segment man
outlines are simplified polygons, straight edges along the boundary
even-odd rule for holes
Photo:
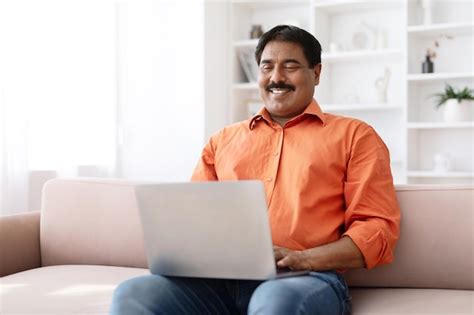
[[[112,313],[129,314],[235,314],[294,314],[298,313],[331,314],[346,314],[350,312],[350,295],[340,272],[350,268],[372,268],[377,265],[392,262],[393,250],[398,237],[400,216],[392,180],[388,150],[374,130],[362,121],[323,113],[313,96],[321,74],[321,45],[310,33],[293,26],[280,25],[265,33],[259,41],[255,54],[259,69],[259,89],[265,106],[258,114],[249,120],[226,127],[212,137],[204,150],[193,175],[192,180],[220,180],[261,179],[265,184],[274,249],[277,265],[295,270],[306,269],[313,270],[309,275],[265,281],[219,280],[147,276],[125,281],[115,292]]]

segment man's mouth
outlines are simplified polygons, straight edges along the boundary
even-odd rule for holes
[[[269,89],[269,92],[274,93],[272,94],[280,95],[288,92],[292,90],[291,89],[283,88],[276,88],[272,89]]]
[[[265,89],[269,92],[275,95],[282,95],[295,90],[295,88],[291,86],[274,86],[270,85]]]

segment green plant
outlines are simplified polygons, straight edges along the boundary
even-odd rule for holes
[[[463,100],[474,100],[474,90],[470,89],[467,87],[461,90],[461,89],[457,90],[447,83],[445,89],[443,93],[437,93],[431,96],[436,97],[436,108],[438,108],[450,99],[456,99],[459,103]]]

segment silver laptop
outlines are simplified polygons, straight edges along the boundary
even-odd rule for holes
[[[233,279],[247,279],[260,280],[306,274],[309,271],[285,271],[277,272],[274,256],[263,183],[256,181],[220,181],[218,182],[202,182],[159,184],[138,184],[135,188],[144,233],[144,237],[149,269],[154,274],[170,276]]]

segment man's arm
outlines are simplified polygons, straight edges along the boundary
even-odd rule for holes
[[[274,252],[278,267],[287,267],[293,270],[308,270],[321,271],[339,269],[361,268],[365,266],[363,255],[353,241],[348,237],[343,237],[337,241],[302,251],[294,251],[284,248],[276,246],[274,248]]]
[[[191,178],[191,181],[214,181],[218,180],[218,178],[215,167],[215,147],[216,139],[219,135],[213,135],[202,151],[200,158],[195,169]]]
[[[391,174],[389,153],[384,143],[372,128],[363,123],[355,134],[344,183],[344,195],[346,207],[344,218],[345,231],[340,240],[320,246],[301,251],[293,251],[282,248],[275,248],[275,255],[279,266],[295,269],[325,270],[336,269],[345,269],[365,267],[369,269],[381,264],[390,263],[393,259],[393,252],[399,233],[400,214]]]

